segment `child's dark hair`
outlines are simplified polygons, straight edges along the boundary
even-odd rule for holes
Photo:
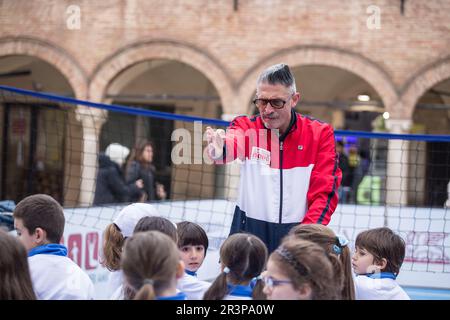
[[[152,216],[147,216],[140,219],[136,225],[134,229],[133,234],[138,232],[153,231],[151,230],[159,231],[167,235],[177,243],[177,228],[174,223],[167,219],[162,217]]]
[[[326,226],[319,224],[302,224],[296,226],[289,231],[289,236],[293,236],[299,239],[311,241],[319,245],[324,249],[332,264],[335,272],[335,279],[338,283],[337,285],[341,287],[341,299],[346,300],[355,300],[355,292],[352,272],[351,259],[351,253],[348,246],[341,246],[337,237],[333,230]]]
[[[240,284],[256,280],[252,296],[254,300],[263,300],[266,296],[262,293],[263,287],[262,281],[259,276],[264,269],[267,261],[268,251],[264,243],[257,237],[251,234],[242,233],[238,233],[232,235],[225,240],[220,250],[220,257],[222,265],[230,270],[227,273],[226,268],[215,280],[210,287],[205,293],[204,300],[221,300],[229,293],[228,284],[233,285]]]
[[[196,245],[200,245],[204,246],[205,254],[206,254],[209,243],[207,235],[204,229],[199,225],[195,223],[187,221],[184,221],[177,223],[178,247],[181,248],[184,246],[191,245],[195,246]]]
[[[402,237],[396,234],[390,229],[385,227],[367,230],[358,234],[355,242],[355,246],[366,250],[374,256],[375,262],[380,263],[383,258],[387,260],[387,266],[381,271],[386,272],[391,272],[398,275],[405,256],[405,242]]]
[[[14,219],[21,219],[24,225],[28,230],[31,235],[38,227],[46,231],[46,237],[49,242],[59,244],[64,231],[65,221],[64,213],[62,207],[55,199],[48,195],[44,194],[36,194],[27,197],[20,201],[15,208],[13,213]]]

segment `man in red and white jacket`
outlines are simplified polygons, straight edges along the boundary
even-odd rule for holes
[[[338,203],[338,189],[342,176],[338,163],[333,129],[329,124],[295,113],[294,108],[301,95],[296,91],[295,80],[288,66],[282,63],[268,68],[262,73],[257,82],[256,98],[253,102],[259,110],[259,115],[250,118],[246,116],[237,117],[231,123],[226,133],[222,130],[214,131],[211,127],[207,127],[208,155],[218,164],[238,159],[242,160],[239,195],[236,206],[230,233],[247,232],[257,235],[265,242],[270,252],[276,249],[282,239],[292,227],[300,223],[315,223],[327,225]]]

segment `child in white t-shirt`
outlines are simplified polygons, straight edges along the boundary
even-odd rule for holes
[[[177,288],[186,294],[188,300],[202,300],[205,292],[212,285],[208,282],[199,280],[197,277],[197,271],[201,266],[205,258],[209,243],[207,235],[203,228],[199,225],[192,222],[184,221],[177,224],[178,246],[182,260],[185,265],[185,274],[178,282]]]
[[[67,248],[60,243],[64,231],[65,221],[63,209],[59,203],[50,196],[43,194],[36,194],[27,197],[20,201],[14,210],[14,223],[18,237],[24,245],[28,252],[28,262],[34,290],[38,299],[43,300],[89,300],[94,298],[94,286],[88,275],[74,262],[67,255]]]
[[[352,258],[352,264],[356,276],[355,280],[356,300],[409,300],[409,297],[396,281],[397,274],[398,275],[405,256],[405,243],[403,239],[388,228],[384,227],[365,231],[357,235],[355,246],[355,252]]]

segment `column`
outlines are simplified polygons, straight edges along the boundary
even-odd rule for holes
[[[389,205],[400,206],[407,205],[408,191],[408,174],[409,142],[404,140],[398,140],[390,139],[388,144],[387,163],[386,200],[386,204]],[[409,133],[412,123],[411,119],[388,119],[386,122],[386,127],[390,133],[397,134],[404,134]]]
[[[79,201],[79,205],[84,206],[88,206],[92,204],[94,198],[97,174],[97,160],[99,148],[99,140],[101,127],[107,118],[107,111],[100,109],[90,108],[82,106],[78,106],[76,112],[76,119],[82,123],[82,139],[83,143],[81,161],[81,177]]]

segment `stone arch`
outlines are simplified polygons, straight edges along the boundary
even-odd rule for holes
[[[229,108],[229,102],[234,93],[232,78],[228,71],[219,61],[203,50],[188,44],[170,40],[150,40],[150,41],[135,43],[127,46],[121,49],[100,63],[92,75],[89,87],[90,99],[97,101],[102,101],[111,82],[118,74],[134,64],[147,60],[156,59],[164,59],[173,60],[187,64],[196,69],[212,82],[216,89],[220,97],[223,112],[227,112]]]
[[[48,63],[55,68],[66,78],[72,89],[76,98],[81,99],[87,99],[87,75],[83,69],[74,58],[63,49],[53,44],[36,38],[17,37],[0,38],[0,56],[17,55],[25,55],[38,58]]]
[[[424,93],[437,84],[442,81],[450,78],[450,56],[446,57],[433,62],[425,66],[419,70],[406,82],[401,91],[401,96],[406,112],[411,118],[414,112],[415,106]]]
[[[36,38],[20,37],[8,37],[0,39],[0,56],[19,55],[24,55],[38,58],[52,66],[66,78],[73,91],[75,98],[80,99],[87,99],[87,75],[83,69],[74,58],[63,49],[53,44]],[[77,204],[79,194],[80,180],[79,178],[82,168],[79,156],[74,150],[81,150],[83,143],[81,139],[68,139],[66,143],[65,157],[66,161],[65,165],[64,182],[65,189],[64,198],[65,205],[73,206]],[[77,111],[69,111],[69,122],[66,129],[70,132],[69,137],[74,135],[81,136],[82,128],[76,117]],[[76,110],[80,110],[79,106]]]
[[[255,89],[256,80],[262,70],[271,65],[282,62],[294,67],[305,65],[322,65],[339,68],[353,73],[366,81],[375,89],[381,98],[387,111],[391,113],[395,113],[394,107],[398,100],[398,94],[389,74],[374,62],[359,54],[337,48],[318,46],[299,46],[281,50],[270,55],[259,62],[248,70],[238,83],[240,89],[239,94],[241,105],[247,106],[252,96]],[[236,110],[238,114],[244,110]]]

